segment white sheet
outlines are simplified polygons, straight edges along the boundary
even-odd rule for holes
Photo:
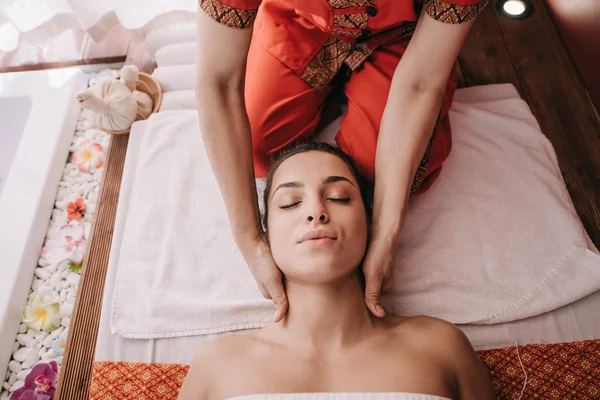
[[[118,266],[117,261],[121,245],[124,223],[128,210],[132,181],[135,171],[139,147],[142,136],[144,122],[136,122],[131,131],[115,225],[112,247],[103,301],[103,305],[96,349],[96,361],[123,361],[156,362],[189,363],[196,348],[220,335],[208,335],[161,339],[136,340],[123,338],[110,333],[110,307],[113,295],[115,278]],[[600,337],[600,291],[592,295],[556,310],[539,316],[509,323],[484,326],[461,325],[476,349],[496,348],[513,345],[516,338],[519,344],[547,342],[549,343],[592,339]],[[481,101],[502,96],[503,86],[484,87],[464,89],[457,92],[457,97],[465,96]],[[242,334],[247,332],[240,331],[234,333]]]

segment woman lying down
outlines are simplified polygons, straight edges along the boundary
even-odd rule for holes
[[[349,156],[327,144],[307,143],[282,153],[272,166],[265,194],[265,223],[273,257],[283,274],[290,308],[284,319],[247,335],[230,335],[210,342],[196,353],[178,399],[224,399],[236,397],[243,399],[393,399],[402,400],[475,399],[482,400],[495,398],[488,374],[462,331],[446,321],[423,316],[409,318],[388,314],[383,318],[374,317],[365,304],[363,278],[360,266],[367,247],[369,220],[368,191]]]

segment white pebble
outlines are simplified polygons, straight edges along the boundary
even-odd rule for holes
[[[38,262],[38,264],[42,267],[46,267],[50,264],[43,258],[40,258]]]
[[[18,342],[15,342],[13,345],[13,353],[17,351],[19,349],[20,345]]]
[[[54,291],[52,287],[46,286],[37,289],[36,294],[41,296],[52,295]]]
[[[43,346],[46,348],[51,348],[54,343],[54,338],[53,338],[50,336],[48,336],[43,342]]]
[[[58,287],[58,286],[62,280],[62,278],[61,273],[57,271],[58,272],[54,272],[49,280],[49,283],[51,287],[59,290]]]
[[[63,214],[63,211],[57,209],[53,209],[51,217],[52,220],[56,220],[60,218]]]
[[[27,369],[25,370],[20,371],[22,372],[17,373],[17,378],[24,381],[27,376],[31,371],[31,369]]]
[[[3,388],[9,391],[10,391],[11,385],[8,384],[8,382],[4,382],[2,386],[3,386]]]
[[[70,273],[67,277],[67,283],[68,281],[71,285],[76,286],[79,284],[80,276],[79,274],[75,273]]]
[[[56,329],[56,330],[51,333],[51,337],[54,339],[58,338],[62,333],[64,331],[64,327],[60,326]]]
[[[35,291],[41,287],[45,284],[43,280],[39,279],[35,279],[32,284],[32,289]]]
[[[23,346],[28,346],[32,339],[31,337],[25,334],[19,334],[16,336],[16,340]]]
[[[39,341],[42,341],[50,334],[42,331],[35,334],[35,339]]]
[[[34,349],[28,348],[19,348],[13,355],[14,360],[21,362],[23,362],[30,358],[32,354],[38,355],[37,354],[37,353]]]
[[[86,239],[89,240],[91,231],[91,225],[93,225],[89,222],[86,222],[84,225],[85,229],[84,234]]]
[[[71,317],[73,312],[74,306],[72,303],[66,302],[60,306],[60,316],[65,318],[67,317]]]
[[[62,280],[61,279],[61,282],[57,285],[56,290],[60,291],[65,290],[68,285],[66,281]],[[62,279],[62,277],[60,278]]]
[[[49,265],[44,268],[51,273],[57,272],[58,264],[54,263],[55,264],[49,264]]]
[[[61,325],[67,328],[69,327],[70,323],[70,318],[63,318],[61,322]]]
[[[22,363],[22,368],[25,369],[29,369],[33,367],[34,365],[34,363],[31,363],[27,361],[26,361]]]
[[[39,278],[43,280],[47,280],[50,278],[51,274],[46,270],[42,268],[36,268],[35,273],[35,275]]]
[[[67,291],[68,295],[70,298],[74,298],[76,295],[76,290],[72,288],[68,288]]]
[[[41,342],[39,343],[35,346],[35,348],[38,352],[39,351],[43,349],[43,343]]]
[[[17,361],[13,360],[9,362],[9,370],[14,373],[19,373],[22,369],[21,364]]]
[[[27,347],[32,348],[36,348],[40,342],[40,340],[34,339],[32,340],[31,341]]]
[[[17,380],[17,382],[16,382],[11,386],[9,390],[11,393],[23,387],[24,385],[24,381]]]
[[[71,271],[67,269],[65,270],[61,273],[62,278],[67,278],[71,272]]]
[[[12,373],[9,378],[8,381],[9,384],[12,385],[18,380],[16,373]]]
[[[65,302],[67,297],[67,293],[65,289],[61,290],[59,297],[60,295],[60,303],[64,303]]]
[[[61,365],[63,360],[63,356],[60,356],[53,359],[53,361],[54,361],[59,365]]]
[[[5,391],[1,391],[0,395],[0,400],[9,400],[9,392]],[[1,390],[1,387],[0,389]]]
[[[94,190],[87,197],[89,202],[95,204],[97,200],[98,194],[96,190]]]
[[[26,333],[28,328],[26,324],[21,324],[19,327],[19,328],[18,332],[21,333]]]
[[[28,354],[27,359],[23,362],[22,367],[27,364],[27,365],[31,364],[32,366],[38,363],[38,362],[40,358],[39,354],[37,350],[34,350],[34,351]]]

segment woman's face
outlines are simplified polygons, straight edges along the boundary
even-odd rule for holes
[[[365,253],[367,242],[367,221],[359,187],[350,170],[343,160],[334,155],[320,151],[309,151],[291,156],[280,165],[274,174],[269,197],[268,231],[271,250],[275,261],[287,279],[309,283],[324,283],[334,281],[355,271]]]

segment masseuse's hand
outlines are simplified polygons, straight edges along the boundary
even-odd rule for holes
[[[275,313],[274,322],[278,322],[282,320],[286,313],[288,308],[288,299],[283,285],[282,274],[275,262],[272,256],[270,246],[264,234],[260,234],[257,238],[250,256],[246,259],[249,265],[252,273],[264,297],[273,301],[275,308]]]
[[[369,245],[363,265],[363,271],[366,279],[365,302],[371,312],[378,317],[384,317],[386,314],[380,303],[380,296],[390,291],[392,287],[392,263],[396,253],[396,244],[397,233],[381,227],[374,222],[371,225],[371,233]]]

